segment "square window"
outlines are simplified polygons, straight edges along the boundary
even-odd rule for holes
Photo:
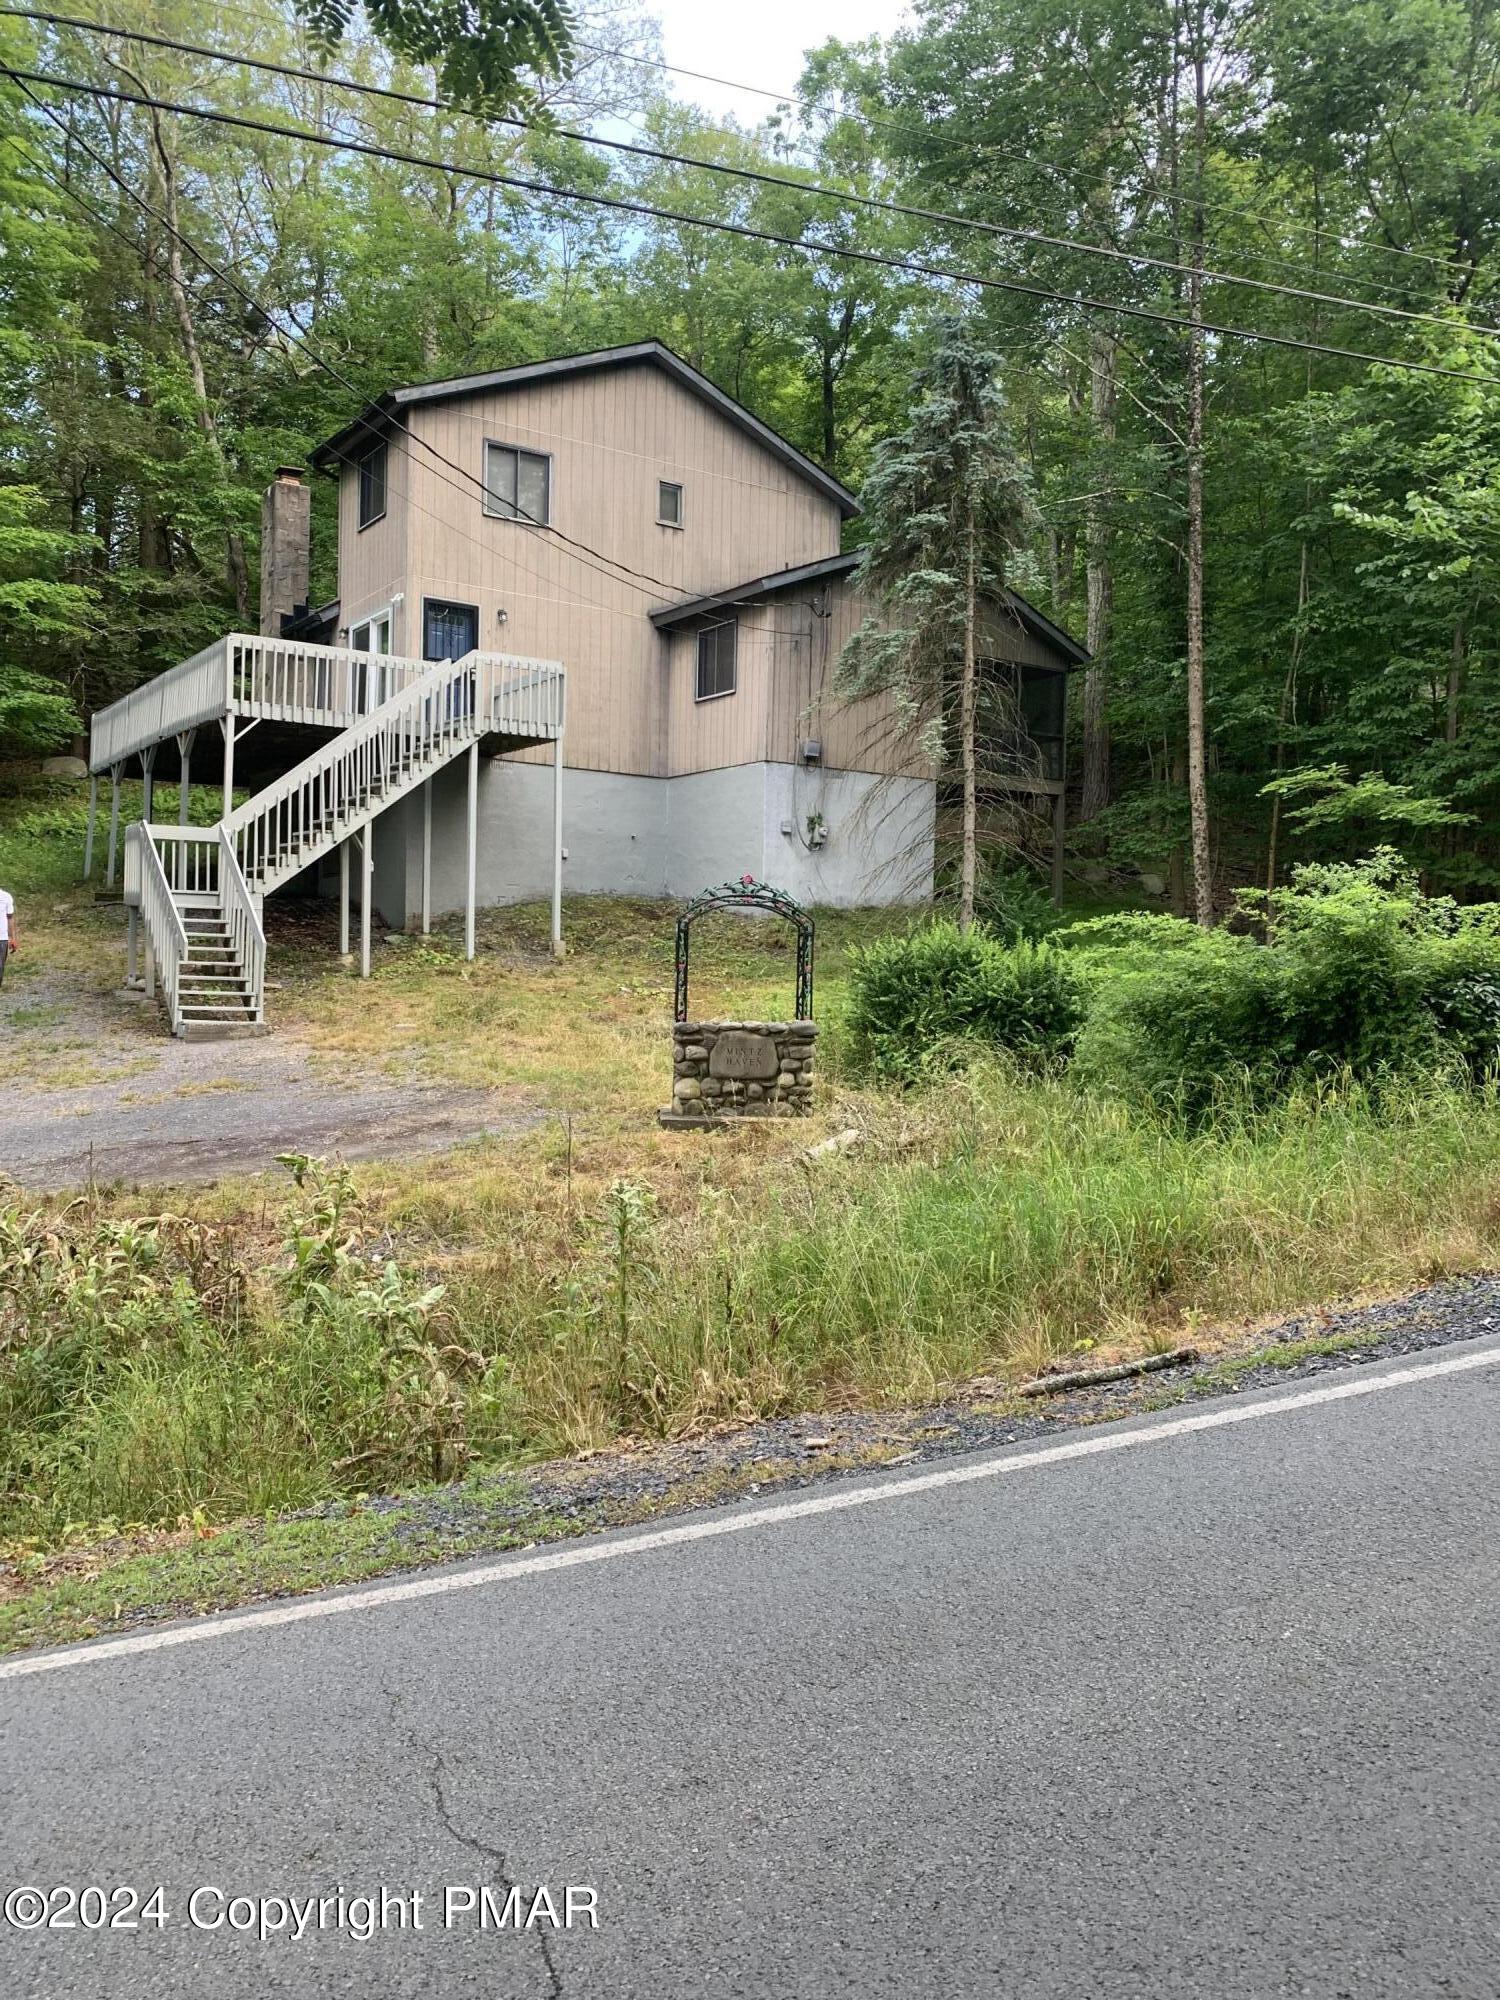
[[[358,464],[358,525],[361,530],[383,517],[386,511],[387,471],[387,445],[383,440],[362,457]]]
[[[550,522],[550,456],[494,443],[487,443],[485,448],[484,513],[495,518],[518,520],[527,525],[547,526]]]
[[[702,701],[734,693],[736,685],[736,644],[737,626],[735,621],[728,621],[702,630],[698,635],[696,699]]]
[[[658,503],[657,520],[659,524],[680,529],[683,525],[683,486],[679,483],[660,479],[658,483]]]

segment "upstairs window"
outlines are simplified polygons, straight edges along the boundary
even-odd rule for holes
[[[657,523],[678,529],[683,526],[683,486],[679,483],[661,479],[658,483],[658,496]]]
[[[696,699],[702,701],[732,694],[736,686],[736,648],[737,626],[735,621],[728,621],[702,630],[698,636]]]
[[[358,525],[361,530],[385,516],[387,501],[387,444],[382,441],[365,454],[358,462]]]
[[[550,478],[551,462],[549,456],[495,443],[487,443],[485,448],[484,513],[495,518],[518,520],[526,524],[544,526],[550,523]]]

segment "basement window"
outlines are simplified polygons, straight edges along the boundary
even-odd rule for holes
[[[735,693],[736,684],[736,652],[737,622],[730,620],[704,629],[698,634],[696,700],[700,702]]]
[[[658,483],[658,497],[657,520],[658,524],[680,529],[683,525],[683,488],[680,483],[661,479]]]
[[[516,520],[528,525],[547,526],[550,521],[550,456],[488,441],[485,446],[484,513],[493,518]]]
[[[358,461],[358,526],[362,530],[383,517],[387,506],[387,444],[382,440]]]

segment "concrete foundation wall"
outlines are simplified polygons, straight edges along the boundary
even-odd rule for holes
[[[763,766],[765,847],[761,875],[805,904],[844,907],[906,903],[930,899],[933,883],[936,789],[928,780],[769,763]],[[821,812],[828,836],[821,848],[808,846],[808,816]]]
[[[845,906],[920,900],[931,893],[935,791],[931,782],[847,772],[806,773],[788,766],[757,763],[666,779],[567,769],[563,777],[564,893],[681,898],[749,871],[809,903]],[[552,771],[547,767],[500,759],[483,761],[479,778],[477,901],[483,908],[547,898],[552,888]],[[421,914],[423,800],[419,791],[389,810],[375,825],[375,904],[392,926],[413,926]],[[467,766],[461,759],[432,780],[432,915],[462,911],[466,893]],[[805,834],[806,814],[821,810],[830,830],[826,846],[810,852],[797,832],[782,834],[783,819]]]

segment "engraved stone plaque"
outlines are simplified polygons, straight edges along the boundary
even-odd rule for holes
[[[772,1037],[738,1030],[730,1030],[719,1034],[713,1046],[709,1061],[709,1074],[714,1078],[767,1081],[778,1075],[779,1061],[775,1042]]]

